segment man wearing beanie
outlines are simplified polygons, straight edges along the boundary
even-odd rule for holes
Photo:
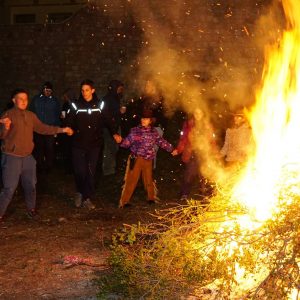
[[[60,104],[57,98],[53,96],[53,86],[51,82],[47,81],[42,86],[41,92],[38,95],[34,96],[28,109],[35,113],[40,121],[48,125],[55,126],[60,126]],[[47,172],[51,170],[53,166],[55,157],[55,136],[51,135],[43,135],[36,133],[34,135],[34,140],[35,146],[33,154],[37,162],[37,167],[38,171]]]

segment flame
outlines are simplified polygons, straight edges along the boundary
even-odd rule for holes
[[[235,187],[233,193],[233,199],[240,201],[245,206],[256,220],[263,221],[269,218],[280,209],[280,203],[285,194],[289,192],[295,183],[300,182],[300,140],[299,136],[300,126],[300,77],[298,73],[300,69],[300,21],[298,17],[300,13],[300,4],[298,0],[283,0],[282,3],[286,16],[288,27],[278,44],[268,47],[266,54],[266,62],[264,67],[262,88],[256,92],[256,104],[247,115],[252,128],[256,146],[255,154],[249,160],[242,177]]]
[[[274,215],[279,213],[283,204],[289,204],[300,195],[300,78],[300,32],[300,0],[283,0],[282,4],[286,16],[287,30],[283,32],[282,37],[278,43],[267,47],[261,87],[256,91],[256,103],[246,115],[251,126],[256,146],[232,191],[231,201],[240,203],[249,213],[238,217],[234,220],[229,219],[223,223],[219,231],[233,228],[236,223],[247,232],[259,229],[267,219],[271,219]],[[236,295],[252,288],[266,277],[270,270],[268,265],[261,265],[259,272],[245,275],[244,269],[237,262],[235,267]],[[239,244],[234,239],[224,249],[229,257]],[[289,294],[289,299],[298,299],[298,290],[294,290]],[[267,253],[259,253],[262,262]]]

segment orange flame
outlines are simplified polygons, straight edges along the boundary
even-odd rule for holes
[[[256,104],[247,115],[249,121],[251,125],[256,146],[255,151],[251,154],[241,176],[230,194],[233,202],[238,201],[250,213],[235,217],[225,215],[224,219],[214,231],[221,235],[225,231],[230,238],[226,241],[226,245],[221,244],[217,248],[218,254],[233,258],[236,249],[242,253],[247,251],[247,234],[259,232],[259,228],[263,228],[264,222],[280,211],[281,206],[300,197],[300,75],[300,31],[300,0],[283,0],[282,4],[285,12],[288,26],[277,45],[269,46],[266,52],[266,62],[264,67],[262,85],[256,93]],[[242,299],[246,293],[256,288],[258,284],[268,277],[270,273],[270,266],[268,262],[272,261],[272,251],[257,253],[256,261],[258,265],[255,271],[251,272],[237,261],[235,263],[235,272],[234,276],[236,284],[232,286],[231,299]],[[289,299],[298,299],[299,290],[293,290],[288,296]],[[236,225],[239,225],[238,235],[230,235]],[[217,280],[211,284],[212,288],[217,283]],[[208,245],[213,241],[207,240]],[[240,242],[245,240],[244,245]],[[199,246],[195,242],[195,247]]]
[[[269,218],[278,210],[282,195],[289,191],[294,182],[300,182],[300,140],[299,136],[300,128],[300,79],[299,75],[300,69],[300,21],[299,17],[300,11],[300,4],[298,0],[284,0],[283,5],[287,20],[288,28],[284,33],[280,42],[267,49],[266,63],[264,68],[262,88],[256,94],[256,103],[248,117],[251,124],[256,145],[256,153],[249,160],[243,176],[234,189],[233,198],[239,201],[248,208],[256,219],[263,221]]]

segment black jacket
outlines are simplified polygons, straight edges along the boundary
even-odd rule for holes
[[[101,147],[103,143],[103,128],[106,127],[110,130],[111,134],[116,134],[117,130],[115,124],[110,115],[108,110],[104,106],[104,101],[99,100],[95,95],[92,100],[88,102],[81,97],[76,101],[71,102],[71,108],[67,115],[66,121],[66,125],[70,127],[74,130],[74,133],[72,141],[72,146],[76,148],[85,149]]]
[[[118,87],[123,86],[122,82],[118,80],[112,80],[109,85],[107,94],[104,96],[102,100],[104,101],[105,105],[105,111],[106,109],[110,112],[109,113],[118,127],[120,126],[121,120],[120,105],[121,99],[123,95],[117,93]]]

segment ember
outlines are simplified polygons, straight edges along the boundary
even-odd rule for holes
[[[298,0],[282,0],[288,26],[279,43],[268,48],[261,87],[256,93],[256,103],[247,114],[254,136],[256,147],[244,168],[226,178],[227,186],[222,186],[216,196],[211,199],[208,207],[191,200],[186,206],[161,213],[158,217],[160,223],[141,227],[133,227],[115,235],[115,249],[112,259],[112,265],[119,274],[123,274],[123,288],[130,296],[149,295],[149,299],[155,299],[157,295],[167,299],[175,295],[196,295],[202,299],[299,299],[299,259],[300,245],[299,238],[300,226],[298,200],[300,196],[300,139],[296,138],[300,125],[300,81],[297,72],[300,68],[300,22],[299,16],[300,5]],[[131,245],[137,236],[141,245],[135,253]],[[244,31],[248,35],[248,29],[244,26]],[[132,289],[132,282],[138,282]]]

